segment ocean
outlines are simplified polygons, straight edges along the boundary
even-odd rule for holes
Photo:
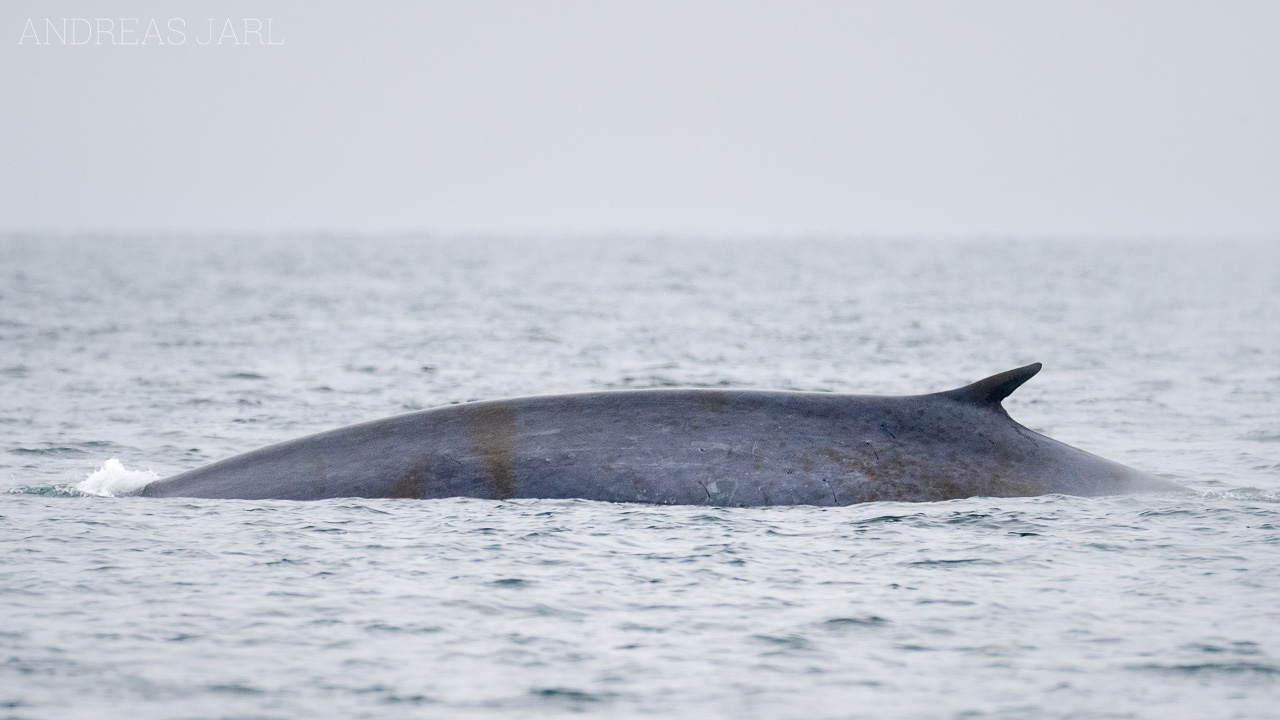
[[[850,718],[1272,718],[1280,702],[1280,244],[1240,242],[1016,240],[400,237],[145,237],[8,235],[0,239],[0,616],[0,718],[601,717]],[[264,445],[343,425],[459,401],[587,390],[689,386],[902,394],[942,391],[1036,360],[1046,369],[1004,402],[1013,418],[1053,438],[1185,485],[1187,492],[1161,496],[977,498],[935,503],[736,509],[521,500],[216,501],[130,497],[145,482]]]

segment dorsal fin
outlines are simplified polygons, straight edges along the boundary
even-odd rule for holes
[[[1039,362],[1000,373],[963,387],[942,393],[956,401],[985,406],[998,406],[1002,400],[1040,371],[1043,366]]]

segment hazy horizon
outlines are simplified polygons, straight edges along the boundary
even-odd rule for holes
[[[1280,238],[1280,7],[1269,3],[864,3],[392,3],[358,7],[335,3],[16,2],[0,8],[0,86],[8,99],[0,115],[0,233],[216,234],[407,233],[471,237],[488,235],[982,237]],[[49,38],[44,20],[110,18],[111,34],[81,46]],[[140,40],[150,19],[185,21],[184,43],[124,45],[121,31],[133,17]],[[199,44],[207,19],[233,19],[233,42]],[[270,25],[269,46],[245,19]]]

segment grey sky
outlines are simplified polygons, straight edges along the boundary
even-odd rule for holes
[[[3,2],[0,17],[0,230],[213,231],[381,231],[591,233],[1280,236],[1280,2],[655,2],[183,2]],[[65,17],[141,19],[185,19],[188,38],[183,45],[38,45],[22,37],[26,21]],[[196,44],[209,18],[272,18],[277,46]]]

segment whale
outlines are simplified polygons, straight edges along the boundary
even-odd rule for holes
[[[687,388],[588,392],[481,401],[444,406],[349,426],[261,448],[159,480],[142,489],[143,496],[267,500],[317,500],[333,498],[388,498],[579,499],[627,503],[745,507],[790,505],[839,506],[878,501],[931,502],[978,496],[1019,497],[1055,494],[1094,496],[1181,490],[1177,484],[1053,440],[1013,421],[1001,402],[1042,368],[1035,362],[950,391],[908,396],[885,396],[767,390]]]

